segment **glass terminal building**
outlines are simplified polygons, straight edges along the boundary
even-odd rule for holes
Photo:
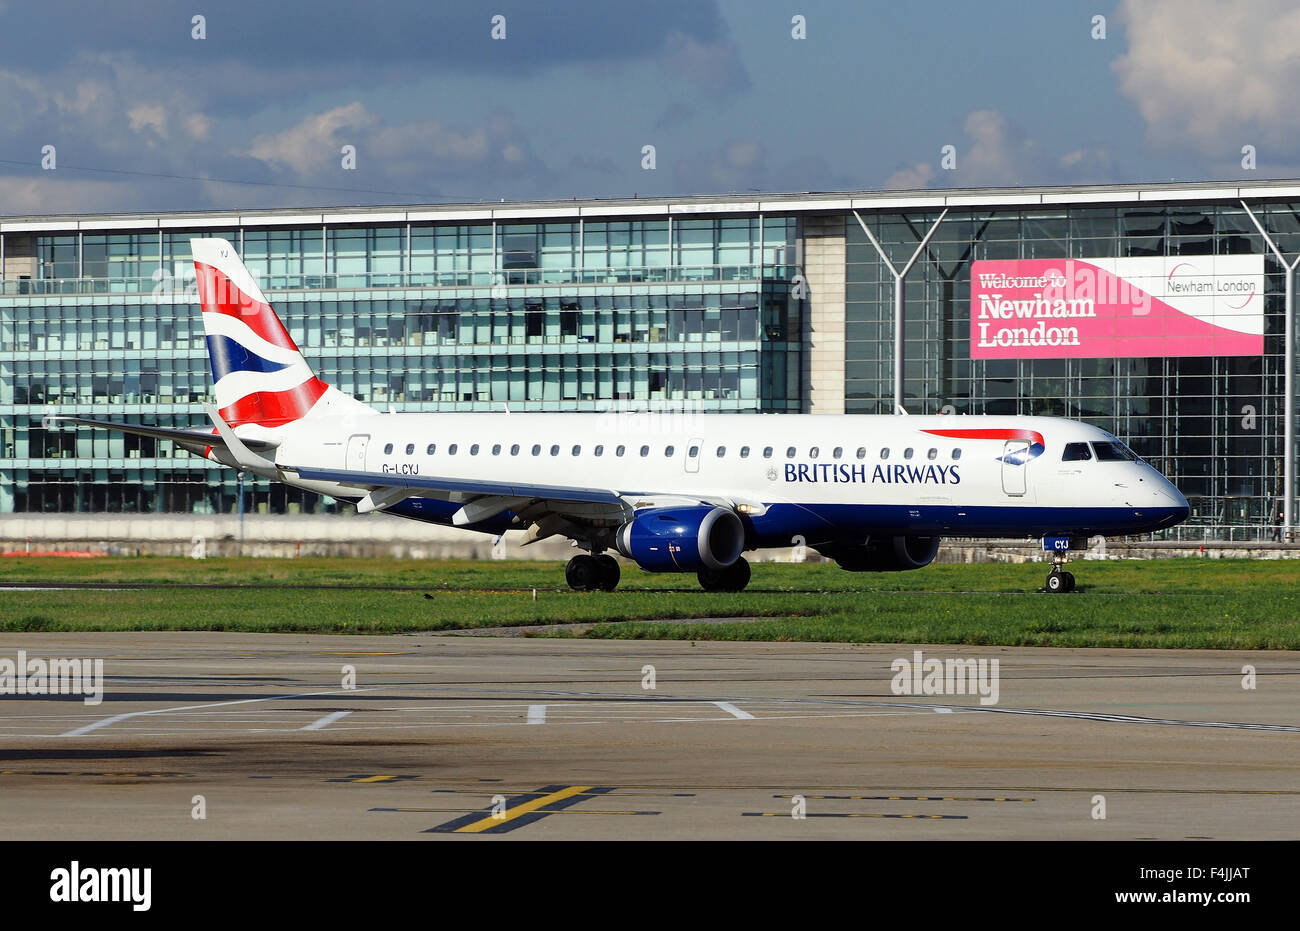
[[[229,512],[237,506],[234,474],[151,439],[41,427],[46,414],[71,414],[181,426],[201,424],[211,381],[188,247],[192,236],[220,236],[233,242],[320,378],[382,410],[590,411],[629,409],[767,413],[907,413],[1045,414],[1086,420],[1117,435],[1172,479],[1193,504],[1193,518],[1172,535],[1249,540],[1271,532],[1296,476],[1286,455],[1288,267],[1300,254],[1300,182],[701,197],[290,211],[0,218],[0,515],[6,512]],[[247,488],[254,509],[272,512],[332,511],[335,502],[259,480]],[[1066,312],[1050,310],[1066,274]]]

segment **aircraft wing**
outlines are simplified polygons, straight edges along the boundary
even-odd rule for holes
[[[167,428],[120,422],[106,421],[63,415],[49,415],[43,418],[43,426],[49,429],[60,423],[66,423],[112,430],[135,435],[172,441],[202,447],[210,446],[226,448],[228,444],[220,435],[195,429]],[[275,444],[259,440],[245,439],[241,441],[251,449],[263,451],[276,449]]]
[[[620,494],[616,490],[571,486],[562,486],[514,482],[502,482],[401,474],[313,468],[278,465],[282,471],[296,474],[302,479],[328,481],[379,489],[388,488],[427,490],[474,495],[492,495],[516,498],[542,498],[561,501],[618,505],[624,504]]]
[[[520,517],[520,529],[526,529],[522,543],[526,544],[558,534],[576,538],[589,537],[591,528],[612,529],[632,517],[638,507],[650,503],[643,492],[585,486],[471,479],[293,466],[277,463],[280,472],[299,479],[342,483],[367,492],[357,505],[360,514],[383,509],[411,496],[436,498],[463,504],[451,521],[458,526],[469,526],[495,517],[508,511]]]
[[[278,465],[283,473],[296,474],[300,479],[335,482],[369,490],[356,506],[360,514],[383,509],[411,496],[436,498],[463,504],[451,519],[454,525],[467,527],[510,511],[520,518],[520,529],[526,529],[522,543],[527,544],[557,534],[573,537],[583,536],[593,526],[616,526],[633,514],[633,509],[615,489],[519,482],[508,482]]]

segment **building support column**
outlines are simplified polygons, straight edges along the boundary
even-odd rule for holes
[[[1266,231],[1244,199],[1242,205],[1262,237],[1285,271],[1284,310],[1284,354],[1283,497],[1282,539],[1287,542],[1292,541],[1295,515],[1295,400],[1294,377],[1295,368],[1294,295],[1294,281],[1296,268],[1300,261],[1300,254],[1294,261],[1288,262],[1280,249]]]
[[[904,402],[905,372],[905,278],[946,216],[949,208],[944,208],[917,246],[901,271],[896,269],[883,248],[855,209],[853,213],[863,231],[877,251],[881,259],[894,277],[894,414],[907,414]]]
[[[802,409],[809,413],[843,414],[845,410],[846,372],[845,345],[845,286],[846,282],[845,217],[841,214],[807,216],[802,221],[799,242],[800,257],[796,274],[803,276],[805,296],[802,302],[801,335],[804,349],[801,354],[801,381],[807,393]]]

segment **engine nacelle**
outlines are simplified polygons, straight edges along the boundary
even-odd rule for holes
[[[654,572],[674,572],[724,569],[734,564],[745,548],[745,528],[736,512],[722,507],[688,506],[679,508],[660,508],[644,511],[618,529],[615,539],[616,548],[623,555],[633,560],[644,570]]]
[[[928,566],[936,557],[941,541],[939,537],[894,536],[871,539],[865,545],[829,544],[815,548],[823,555],[836,561],[842,569],[858,572],[884,572],[914,570]]]

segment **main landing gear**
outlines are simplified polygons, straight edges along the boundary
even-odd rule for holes
[[[595,555],[580,554],[571,558],[567,564],[565,572],[567,584],[576,591],[613,591],[618,585],[621,575],[620,565],[615,558],[607,554]]]
[[[741,556],[732,564],[725,568],[716,570],[708,569],[700,569],[697,573],[698,581],[705,591],[716,592],[740,592],[747,586],[751,577],[751,570],[748,562]]]

